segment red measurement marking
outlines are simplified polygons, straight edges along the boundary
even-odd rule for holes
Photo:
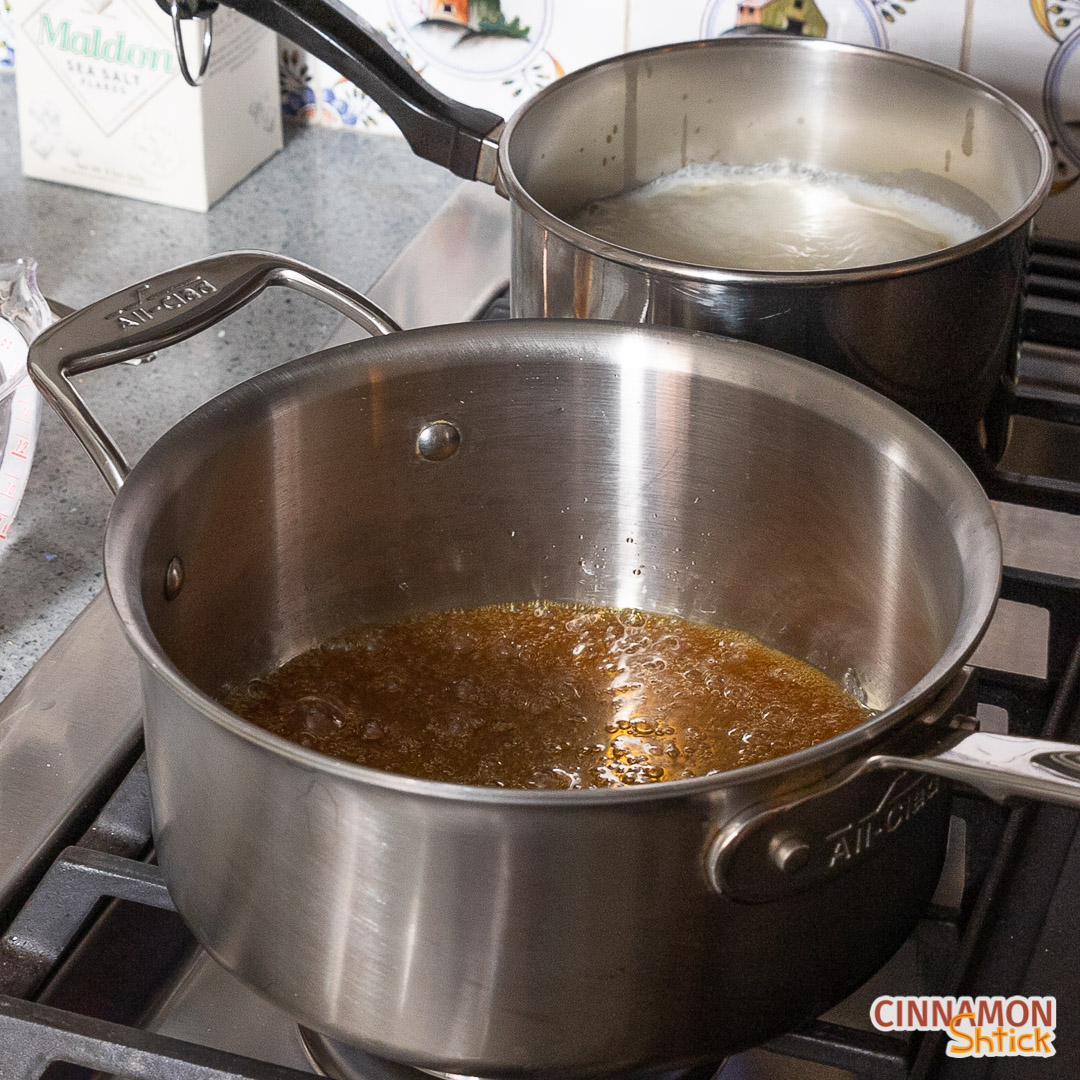
[[[29,422],[31,418],[31,411],[29,401],[17,401],[18,408],[16,420],[23,422]]]
[[[9,528],[13,521],[13,517],[6,515],[0,515],[0,539],[6,539]]]
[[[0,497],[5,497],[14,500],[19,484],[18,480],[13,479],[6,482],[3,487],[0,487]]]
[[[11,452],[13,456],[26,460],[28,456],[29,444],[29,439],[24,436],[16,436],[14,447]]]

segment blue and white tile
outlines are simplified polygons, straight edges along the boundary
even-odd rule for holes
[[[15,41],[15,25],[11,7],[10,0],[0,0],[0,71],[14,69],[15,55],[14,49]]]
[[[352,0],[350,6],[382,33],[426,81],[454,99],[508,116],[525,100],[564,73],[625,50],[626,0],[594,0],[585,6],[562,0],[503,0],[497,3],[478,4],[467,0]],[[315,122],[380,131],[396,130],[374,103],[325,65],[283,41],[283,103],[287,113]]]

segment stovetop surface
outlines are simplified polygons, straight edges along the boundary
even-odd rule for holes
[[[99,596],[0,708],[0,821],[0,999],[0,1080],[72,1080],[106,1072],[165,1080],[277,1080],[310,1075],[314,1069],[294,1021],[237,982],[199,949],[174,911],[152,857],[146,772],[139,759],[140,701],[136,666],[106,599]],[[1080,877],[1077,813],[1048,806],[1005,810],[983,800],[956,798],[945,873],[926,918],[890,964],[859,992],[808,1028],[723,1063],[722,1080],[833,1080],[840,1077],[968,1077],[1009,1078],[1033,1066],[1022,1058],[945,1063],[935,1038],[899,1039],[871,1031],[867,1010],[876,993],[1039,993],[1059,997],[1059,1035],[1052,1075],[1080,1075],[1080,941],[1076,900]],[[1080,354],[1080,255],[1071,248],[1044,244],[1035,255],[1013,429],[996,494],[1017,500],[995,503],[1009,564],[999,613],[973,661],[981,667],[979,721],[994,729],[1080,741],[1077,692],[1080,667],[1080,519],[1065,510],[1080,510]],[[504,208],[490,193],[464,188],[385,276],[372,295],[405,325],[427,325],[477,313],[500,291],[508,241]],[[367,1059],[362,1073],[370,1080],[405,1080],[418,1074],[403,1066]],[[467,234],[480,238],[464,261],[452,238]],[[692,1080],[715,1076],[719,1064],[693,1073]],[[440,284],[437,290],[418,286],[417,275]],[[437,297],[432,308],[417,306],[422,296]],[[47,1065],[53,1057],[82,1065]]]

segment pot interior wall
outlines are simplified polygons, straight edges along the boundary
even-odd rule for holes
[[[561,218],[595,199],[630,190],[692,162],[750,166],[782,162],[859,176],[864,180],[926,196],[971,216],[987,229],[1015,213],[1037,191],[1042,169],[1041,145],[1026,123],[989,90],[952,73],[887,53],[823,42],[765,36],[694,43],[640,56],[632,54],[560,81],[525,109],[511,127],[507,149],[511,170],[528,194],[550,212]]]
[[[997,579],[986,565],[992,523],[979,516],[975,482],[942,443],[895,407],[833,374],[760,348],[700,334],[591,324],[515,322],[515,329],[460,327],[415,332],[333,350],[268,373],[207,405],[172,431],[147,454],[118,498],[106,543],[107,574],[122,615],[142,621],[186,678],[211,695],[351,626],[439,609],[538,598],[642,607],[743,629],[841,679],[854,672],[876,708],[892,704],[922,678],[957,636],[975,638]],[[416,452],[417,433],[435,420],[451,421],[461,430],[460,450],[444,462],[423,460]],[[172,601],[164,597],[165,568],[176,555],[184,561],[184,588]]]

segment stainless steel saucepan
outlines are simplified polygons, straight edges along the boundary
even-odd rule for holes
[[[1050,189],[1053,156],[1039,125],[1015,102],[971,76],[902,55],[830,42],[778,35],[698,41],[612,57],[558,80],[522,107],[504,127],[502,117],[449,100],[420,79],[372,28],[336,0],[224,0],[230,6],[297,42],[361,87],[388,113],[417,153],[465,177],[492,183],[509,198],[513,213],[511,303],[514,316],[586,317],[706,329],[794,353],[853,376],[904,405],[940,431],[972,463],[981,467],[1000,452],[1004,436],[1004,404],[1015,365],[1018,321],[1030,220]],[[568,216],[596,199],[627,191],[692,162],[752,166],[782,161],[848,175],[932,198],[977,219],[981,234],[946,250],[901,262],[837,271],[774,273],[684,264],[610,243],[568,224]],[[205,11],[215,5],[202,0],[179,0],[179,11]]]
[[[589,1075],[715,1059],[802,1023],[858,987],[906,938],[935,888],[946,840],[949,778],[1001,798],[1022,795],[1080,806],[1075,747],[972,732],[969,657],[989,621],[999,589],[1001,550],[990,505],[972,474],[943,440],[891,401],[827,369],[753,345],[686,330],[567,320],[516,320],[403,331],[348,287],[285,257],[235,252],[159,275],[68,317],[37,339],[29,357],[35,382],[77,434],[117,494],[104,541],[108,589],[141,665],[157,853],[176,906],[202,943],[228,969],[317,1032],[400,1061],[464,1075]],[[434,610],[532,598],[632,606],[740,628],[863,689],[877,714],[855,729],[795,754],[727,773],[635,788],[567,791],[470,788],[395,775],[329,758],[252,726],[217,703],[216,694],[349,627]],[[72,385],[73,376],[181,341],[236,309],[269,285],[287,285],[325,300],[379,336],[293,361],[224,393],[175,426],[131,470]]]

